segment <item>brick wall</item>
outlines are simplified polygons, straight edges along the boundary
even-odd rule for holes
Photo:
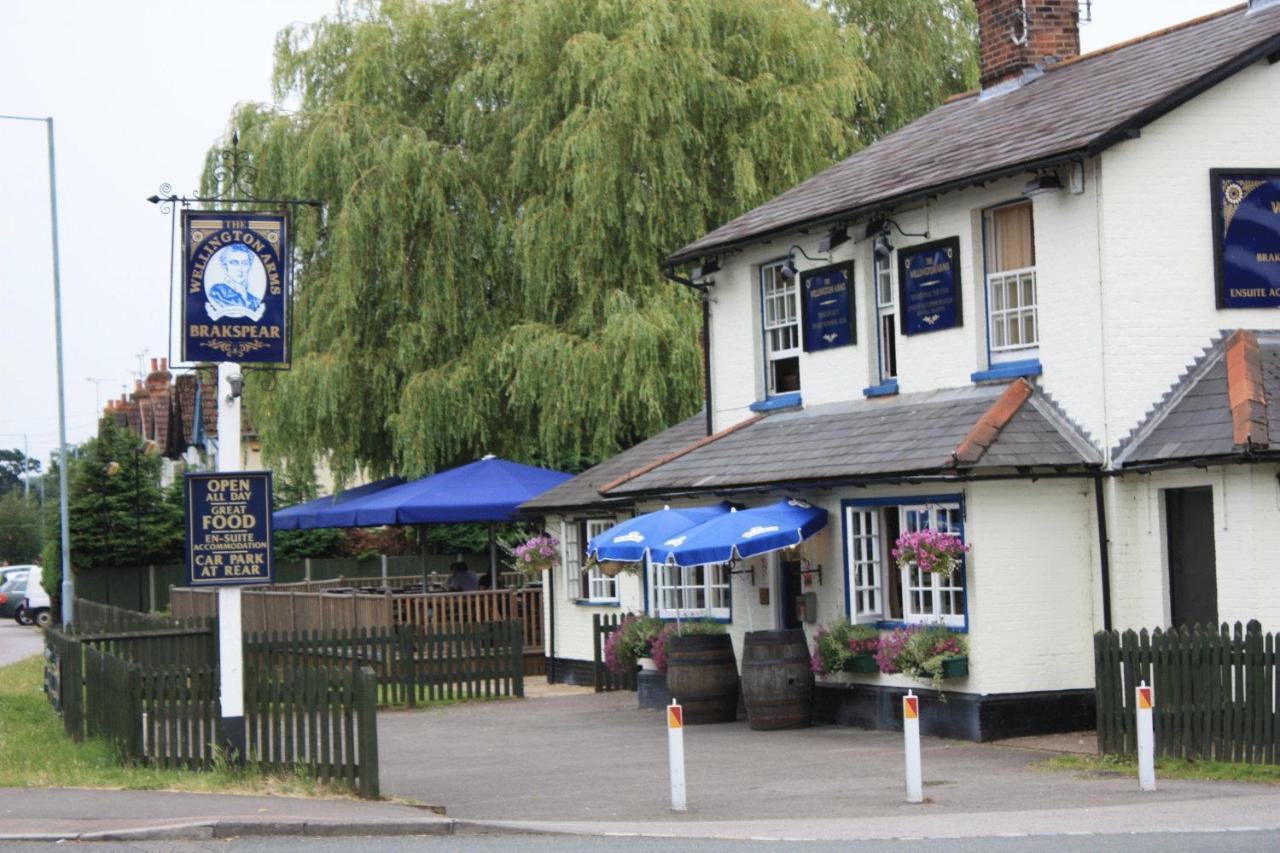
[[[1048,60],[1063,59],[1079,55],[1078,0],[975,0],[979,15],[981,84],[985,88],[1017,75],[1024,69]],[[1015,37],[1023,42],[1017,44]]]

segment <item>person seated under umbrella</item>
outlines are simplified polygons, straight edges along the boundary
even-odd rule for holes
[[[456,561],[450,565],[451,573],[447,587],[450,592],[458,592],[477,591],[479,587],[479,577],[464,561]]]

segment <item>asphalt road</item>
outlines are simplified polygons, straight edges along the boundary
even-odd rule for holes
[[[563,836],[459,836],[395,838],[308,838],[286,837],[195,842],[162,841],[125,843],[95,842],[74,845],[94,853],[266,853],[345,853],[362,849],[377,849],[380,853],[460,851],[467,853],[508,853],[515,850],[536,853],[665,853],[671,851],[706,853],[789,851],[800,853],[1021,853],[1197,853],[1230,849],[1231,853],[1271,853],[1280,848],[1280,832],[1230,832],[1226,833],[1166,833],[1099,835],[1090,834],[921,840],[812,842],[784,839],[744,841]],[[25,851],[46,853],[56,846],[48,843],[0,843],[0,851]]]
[[[43,639],[41,631],[33,626],[21,626],[11,619],[0,619],[0,666],[4,666],[43,652]]]

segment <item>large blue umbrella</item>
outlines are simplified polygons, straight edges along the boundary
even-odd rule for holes
[[[711,506],[673,509],[669,507],[640,515],[611,527],[590,540],[587,547],[588,560],[601,561],[632,562],[643,561],[652,550],[654,561],[663,562],[667,552],[661,548],[661,543],[714,518],[729,513],[732,508],[727,501]]]
[[[682,566],[724,563],[770,552],[798,544],[824,528],[829,520],[827,511],[797,499],[783,499],[775,504],[724,514],[663,542],[661,547],[667,550],[666,561]]]
[[[512,462],[491,456],[377,493],[347,506],[354,516],[352,523],[357,526],[405,524],[514,521],[518,516],[519,505],[572,478],[570,474]]]
[[[272,515],[273,529],[281,530],[310,529],[327,526],[320,515],[323,511],[345,505],[354,500],[403,483],[402,477],[394,476],[343,491],[337,495],[322,497],[275,511]]]

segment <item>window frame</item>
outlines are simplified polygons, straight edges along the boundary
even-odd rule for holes
[[[764,389],[766,398],[798,393],[803,389],[800,374],[800,357],[803,351],[803,335],[800,293],[800,276],[798,272],[789,282],[781,275],[780,270],[788,259],[786,257],[760,264],[758,271],[760,308],[760,334],[764,371]],[[768,318],[772,299],[777,300],[778,294],[766,294],[766,275],[772,270],[776,289],[778,281],[783,283],[781,298],[785,301],[789,296],[791,303],[791,322],[770,324]],[[794,358],[796,365],[796,388],[781,390],[777,387],[774,364]],[[785,333],[790,327],[794,345],[774,350],[772,346],[772,332]]]
[[[878,384],[882,385],[898,378],[897,361],[897,339],[898,289],[896,279],[896,259],[892,254],[887,258],[882,258],[873,250],[872,273],[873,304],[875,308],[877,348],[876,357]],[[888,286],[889,300],[884,300],[884,283]]]
[[[732,573],[728,563],[701,564],[697,566],[683,567],[649,561],[647,568],[647,601],[649,614],[665,621],[672,621],[688,619],[704,619],[728,623],[732,623]],[[664,589],[692,590],[701,588],[705,607],[682,607],[679,601],[674,608],[663,606]],[[674,585],[663,584],[666,572],[680,572],[681,583]],[[722,590],[723,606],[712,606],[714,590]],[[688,583],[688,576],[702,570],[702,580],[700,584]],[[714,582],[717,575],[721,576],[720,582]]]
[[[943,624],[952,629],[967,632],[969,628],[967,571],[968,555],[963,556],[955,574],[948,580],[930,572],[928,588],[912,581],[920,579],[912,567],[900,568],[892,564],[890,552],[894,544],[885,540],[886,531],[881,512],[894,511],[900,515],[899,533],[911,529],[906,518],[909,511],[927,510],[932,518],[939,511],[954,512],[954,531],[967,545],[964,494],[949,494],[841,500],[841,516],[844,551],[845,615],[853,622],[889,627],[912,625]],[[866,584],[858,584],[856,572],[859,564],[866,566],[869,561],[856,557],[855,542],[861,536],[853,531],[853,513],[874,515],[879,549],[876,557],[878,569],[878,608],[859,609],[858,592],[867,588]],[[884,619],[891,605],[889,572],[897,573],[899,580],[901,619]],[[932,605],[927,612],[913,606],[912,591],[928,592]],[[958,606],[958,613],[946,613],[941,605],[945,594]]]
[[[620,599],[617,577],[608,577],[596,568],[584,568],[587,544],[594,533],[590,532],[594,525],[601,525],[599,533],[618,523],[613,517],[570,518],[561,520],[561,557],[564,574],[566,597],[570,602],[585,604],[617,605]],[[612,587],[612,597],[592,595],[593,590],[598,588],[606,591]]]
[[[989,365],[1038,358],[1040,342],[1038,282],[1035,243],[1035,224],[1034,207],[1030,199],[1018,199],[987,207],[981,210],[984,292],[986,303],[986,341]],[[1030,221],[1031,265],[1009,269],[993,270],[996,252],[991,244],[993,215],[998,211],[1013,207],[1025,207]],[[1003,294],[998,304],[995,297],[997,285],[1005,295],[1010,279],[1019,297],[1019,304],[1011,308]],[[1015,321],[1020,341],[1015,344],[1009,343],[1009,320]],[[1035,339],[1026,343],[1024,324],[1029,318]],[[1028,304],[1021,298],[1024,285],[1030,286],[1031,300]],[[996,344],[997,327],[1005,332],[1003,343]]]
[[[605,575],[597,566],[581,571],[580,601],[595,604],[615,604],[619,602],[619,590],[618,577]],[[616,524],[616,520],[612,518],[588,518],[582,520],[582,531],[583,551],[585,557],[585,543]],[[596,594],[598,589],[604,594]]]

